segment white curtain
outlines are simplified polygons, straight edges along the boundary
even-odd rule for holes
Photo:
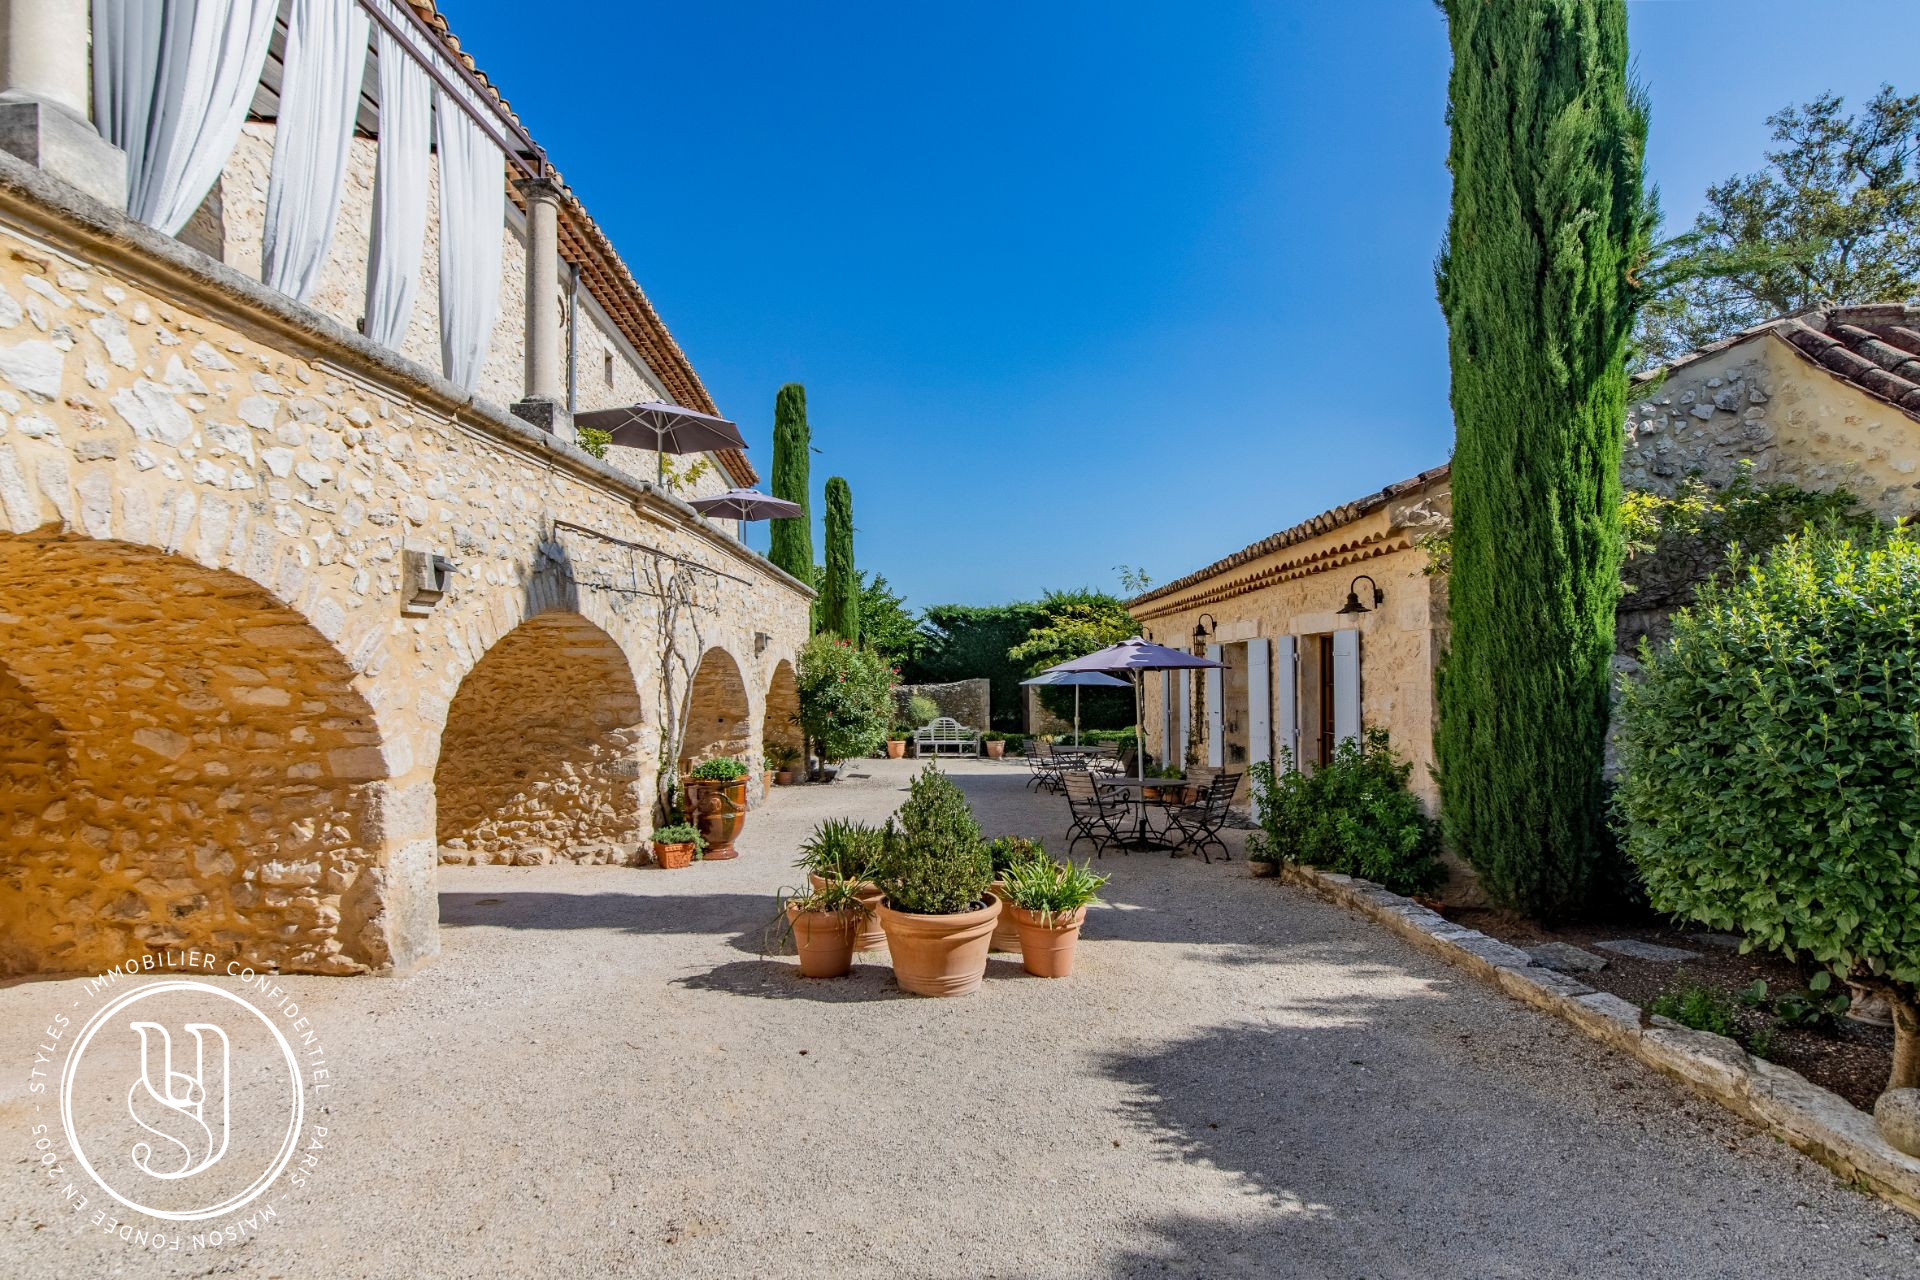
[[[295,300],[308,301],[318,282],[341,202],[347,159],[364,77],[370,20],[356,0],[292,0],[263,231],[262,280]]]
[[[127,152],[129,171],[128,213],[171,236],[184,227],[219,175],[237,139],[258,84],[274,26],[278,0],[93,0],[93,89],[96,121],[107,139]]]
[[[439,298],[443,372],[448,380],[472,392],[477,387],[498,311],[505,223],[505,156],[499,147],[443,88],[435,85],[435,125],[439,156]]]
[[[396,351],[402,346],[417,293],[419,272],[423,260],[429,186],[432,86],[427,73],[384,28],[375,32],[379,80],[379,141],[373,203],[373,224],[366,292],[364,334],[370,340]],[[390,0],[375,1],[391,13]]]

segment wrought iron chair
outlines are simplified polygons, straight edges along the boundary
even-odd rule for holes
[[[1068,849],[1068,855],[1081,839],[1093,841],[1097,856],[1104,856],[1105,848],[1122,840],[1118,824],[1122,816],[1102,794],[1090,772],[1084,766],[1063,770],[1062,786],[1067,798],[1071,819]]]
[[[1205,791],[1195,803],[1181,807],[1170,814],[1170,825],[1180,832],[1180,847],[1192,846],[1202,853],[1203,859],[1210,864],[1209,848],[1220,848],[1224,860],[1231,860],[1230,851],[1218,835],[1227,821],[1232,800],[1242,776],[1237,773],[1219,772],[1207,782]]]
[[[1056,781],[1051,744],[1037,737],[1027,737],[1024,741],[1024,756],[1029,766],[1030,774],[1027,785],[1045,790],[1053,790]]]

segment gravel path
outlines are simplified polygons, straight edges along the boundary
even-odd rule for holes
[[[24,982],[0,991],[0,1040],[19,1067],[0,1078],[0,1125],[13,1175],[0,1180],[0,1275],[484,1276],[489,1274],[759,1277],[1607,1277],[1912,1276],[1920,1272],[1920,1226],[1650,1073],[1300,891],[1246,878],[1245,863],[1109,856],[1109,906],[1091,914],[1074,979],[1047,983],[996,955],[982,993],[944,1002],[899,995],[884,965],[861,965],[849,979],[809,983],[761,951],[796,840],[828,813],[881,816],[899,802],[912,762],[868,762],[834,787],[782,790],[752,817],[739,860],[675,872],[575,867],[442,869],[443,956],[409,977],[385,980],[287,979],[340,1067],[330,1152],[311,1186],[282,1199],[279,1221],[243,1244],[146,1256],[66,1215],[28,1158],[26,1064],[50,1009],[68,1004],[77,982]],[[1064,802],[1030,796],[1019,764],[952,764],[988,831],[1060,835]]]

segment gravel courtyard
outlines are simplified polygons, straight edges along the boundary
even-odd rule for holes
[[[792,882],[795,842],[823,815],[883,816],[900,800],[913,762],[861,762],[841,784],[779,791],[751,817],[739,860],[673,872],[610,868],[442,868],[443,955],[403,979],[287,978],[340,1071],[327,1162],[260,1235],[217,1252],[144,1254],[69,1219],[28,1155],[26,1069],[41,1026],[78,980],[18,983],[0,991],[0,1037],[18,1066],[0,1082],[0,1121],[15,1173],[0,1182],[5,1275],[948,1277],[1618,1277],[1911,1276],[1920,1271],[1920,1225],[1660,1079],[1301,891],[1248,878],[1245,863],[1109,855],[1108,906],[1090,914],[1074,979],[1048,983],[996,954],[979,995],[941,1002],[899,995],[882,963],[828,983],[798,980],[789,958],[768,958],[775,889]],[[1021,764],[953,763],[988,833],[1040,833],[1057,849],[1065,802],[1028,793]]]

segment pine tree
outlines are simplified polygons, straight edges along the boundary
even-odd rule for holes
[[[851,489],[843,477],[828,478],[824,490],[825,562],[820,601],[821,629],[851,641],[858,641],[860,593],[854,564]]]
[[[773,496],[799,504],[802,513],[795,518],[770,520],[769,560],[810,587],[815,584],[810,501],[810,433],[807,420],[804,387],[796,382],[783,385],[776,396],[771,487]]]
[[[1621,549],[1618,513],[1627,349],[1654,218],[1641,178],[1647,125],[1644,99],[1629,85],[1625,0],[1444,0],[1454,58],[1449,88],[1453,209],[1437,272],[1439,300],[1449,323],[1455,445],[1449,600],[1452,645],[1441,674],[1436,746],[1446,832],[1499,903],[1550,919],[1582,905],[1606,846],[1602,775]]]

